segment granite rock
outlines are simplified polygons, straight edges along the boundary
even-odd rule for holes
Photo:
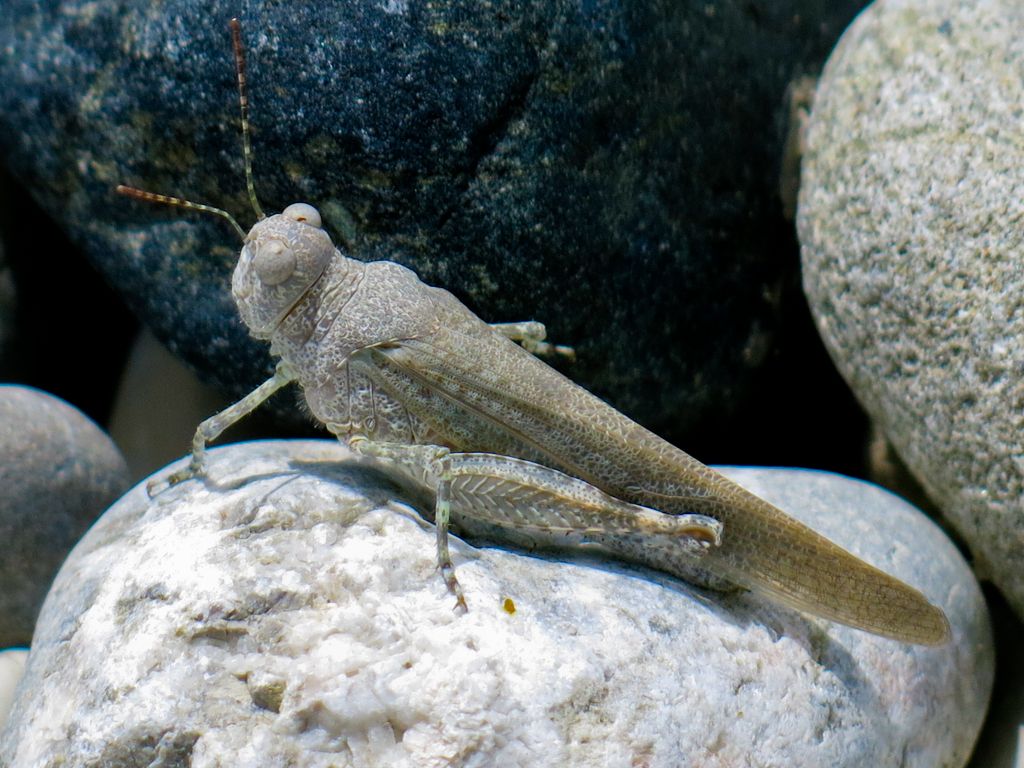
[[[248,44],[258,191],[268,211],[302,198],[320,206],[330,229],[363,259],[394,259],[415,268],[426,281],[449,288],[490,321],[537,318],[580,353],[572,374],[653,428],[676,434],[737,407],[776,348],[782,291],[795,276],[795,247],[777,191],[791,78],[815,70],[862,0],[692,3],[660,2],[425,3],[420,0],[349,0],[308,4],[175,0],[156,7],[148,2],[9,0],[0,11],[0,145],[13,171],[72,235],[158,337],[211,380],[239,396],[266,378],[271,363],[265,347],[249,339],[230,302],[227,277],[239,245],[224,223],[157,209],[112,195],[114,184],[128,183],[225,207],[244,223],[253,221],[242,182],[232,64],[225,22],[241,14]]]
[[[0,647],[29,643],[36,616],[54,576],[65,557],[91,523],[126,490],[129,484],[125,461],[110,439],[91,421],[66,402],[33,388],[0,384],[0,510],[0,624]]]
[[[11,768],[44,764],[58,753],[69,763],[113,768],[139,764],[264,766],[509,766],[680,765],[962,766],[977,735],[992,679],[991,641],[984,603],[968,568],[943,534],[912,507],[876,487],[833,475],[789,470],[727,469],[733,478],[787,507],[856,552],[919,586],[948,612],[955,639],[943,648],[910,647],[741,597],[709,595],[637,570],[597,561],[561,562],[453,541],[453,554],[471,609],[459,617],[435,569],[433,533],[381,471],[353,461],[341,444],[325,441],[244,443],[212,451],[208,480],[188,482],[149,500],[141,486],[130,492],[93,527],[66,563],[45,605],[19,697],[0,739],[0,762]]]
[[[1024,145],[1020,140],[1024,58],[1024,7],[1010,0],[983,3],[907,0],[875,3],[846,33],[823,74],[808,132],[799,210],[805,289],[826,345],[860,401],[886,434],[908,467],[970,546],[980,576],[992,579],[1024,617],[1024,379],[1019,375],[1024,365],[1024,231],[1019,224],[1024,176]]]

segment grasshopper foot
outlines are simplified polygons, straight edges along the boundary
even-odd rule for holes
[[[149,481],[146,485],[146,491],[148,499],[152,499],[161,493],[169,487],[169,480],[166,478],[159,478]]]
[[[201,476],[203,473],[203,467],[192,461],[185,467],[176,471],[165,477],[156,478],[147,483],[146,487],[147,495],[151,499],[172,487],[191,479]]]
[[[498,323],[490,324],[493,330],[511,340],[519,343],[524,349],[538,357],[549,357],[560,356],[570,361],[575,361],[576,355],[574,348],[569,346],[553,344],[545,341],[547,332],[544,324],[536,321],[526,321],[522,322]]]
[[[558,356],[563,358],[570,362],[575,362],[576,358],[576,353],[574,348],[569,346],[552,344],[545,341],[532,341],[524,339],[521,343],[522,347],[536,356],[541,357],[554,357]]]
[[[449,592],[455,596],[456,602],[453,611],[458,615],[465,615],[468,611],[468,606],[461,586],[456,578],[454,566],[449,559],[448,561],[440,564],[440,569],[442,577]]]

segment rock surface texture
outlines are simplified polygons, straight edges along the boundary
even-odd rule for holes
[[[268,212],[302,199],[320,207],[330,231],[362,259],[393,259],[415,268],[427,282],[449,288],[489,321],[542,320],[560,342],[578,347],[574,375],[662,433],[709,419],[750,389],[778,340],[780,292],[795,274],[795,250],[778,196],[780,158],[786,134],[787,88],[793,77],[815,71],[862,0],[688,3],[665,0],[432,3],[421,0],[337,0],[312,4],[180,0],[6,1],[0,10],[0,147],[14,173],[89,253],[95,264],[154,332],[208,378],[239,396],[266,378],[271,364],[265,347],[249,339],[230,302],[228,274],[240,245],[225,222],[119,198],[111,190],[126,183],[227,208],[245,225],[253,221],[241,172],[236,93],[226,21],[240,14],[248,47],[257,187]]]
[[[731,469],[728,473],[803,517],[854,550],[921,588],[950,615],[955,640],[943,648],[910,647],[804,617],[742,596],[702,596],[683,585],[604,563],[564,563],[453,541],[454,556],[471,609],[459,617],[435,569],[433,531],[401,498],[384,473],[353,462],[337,442],[249,443],[213,451],[208,482],[189,481],[149,501],[140,486],[124,497],[89,533],[67,562],[44,610],[24,681],[0,744],[0,762],[9,768],[52,764],[58,754],[69,764],[113,768],[132,765],[333,766],[737,766],[961,766],[979,729],[993,674],[987,615],[973,576],[947,539],[915,510],[881,489],[836,476],[798,471]]]
[[[823,337],[835,361],[868,412],[880,424],[909,467],[970,545],[980,574],[993,580],[1024,617],[1024,292],[1024,146],[1020,105],[1024,104],[1024,5],[1008,0],[981,3],[907,0],[875,3],[846,33],[824,72],[809,128],[799,209],[805,288]]]
[[[32,388],[4,384],[0,388],[0,586],[0,647],[29,644],[35,620],[46,593],[64,558],[92,522],[128,488],[127,464],[114,444],[93,422],[64,401]]]

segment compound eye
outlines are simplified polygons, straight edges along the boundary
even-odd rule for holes
[[[292,276],[296,268],[296,257],[293,250],[284,242],[273,238],[259,245],[253,257],[252,266],[263,285],[273,286],[282,283]]]
[[[317,209],[308,204],[302,203],[295,203],[286,207],[282,213],[284,216],[298,222],[304,223],[319,229],[322,225],[321,217]]]

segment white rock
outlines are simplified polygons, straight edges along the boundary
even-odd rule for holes
[[[336,442],[249,443],[213,451],[209,483],[188,482],[149,501],[138,487],[109,510],[69,558],[43,608],[22,692],[0,741],[0,765],[25,768],[61,757],[69,764],[230,766],[736,766],[962,766],[978,731],[991,683],[992,657],[985,609],[969,570],[943,535],[911,507],[877,488],[835,476],[784,470],[729,470],[763,494],[807,501],[803,517],[831,508],[820,528],[922,588],[950,615],[955,640],[943,648],[912,647],[797,615],[742,596],[703,596],[678,583],[608,564],[558,562],[453,542],[453,551],[471,611],[460,618],[435,569],[433,530],[404,504],[385,476],[354,464]]]

